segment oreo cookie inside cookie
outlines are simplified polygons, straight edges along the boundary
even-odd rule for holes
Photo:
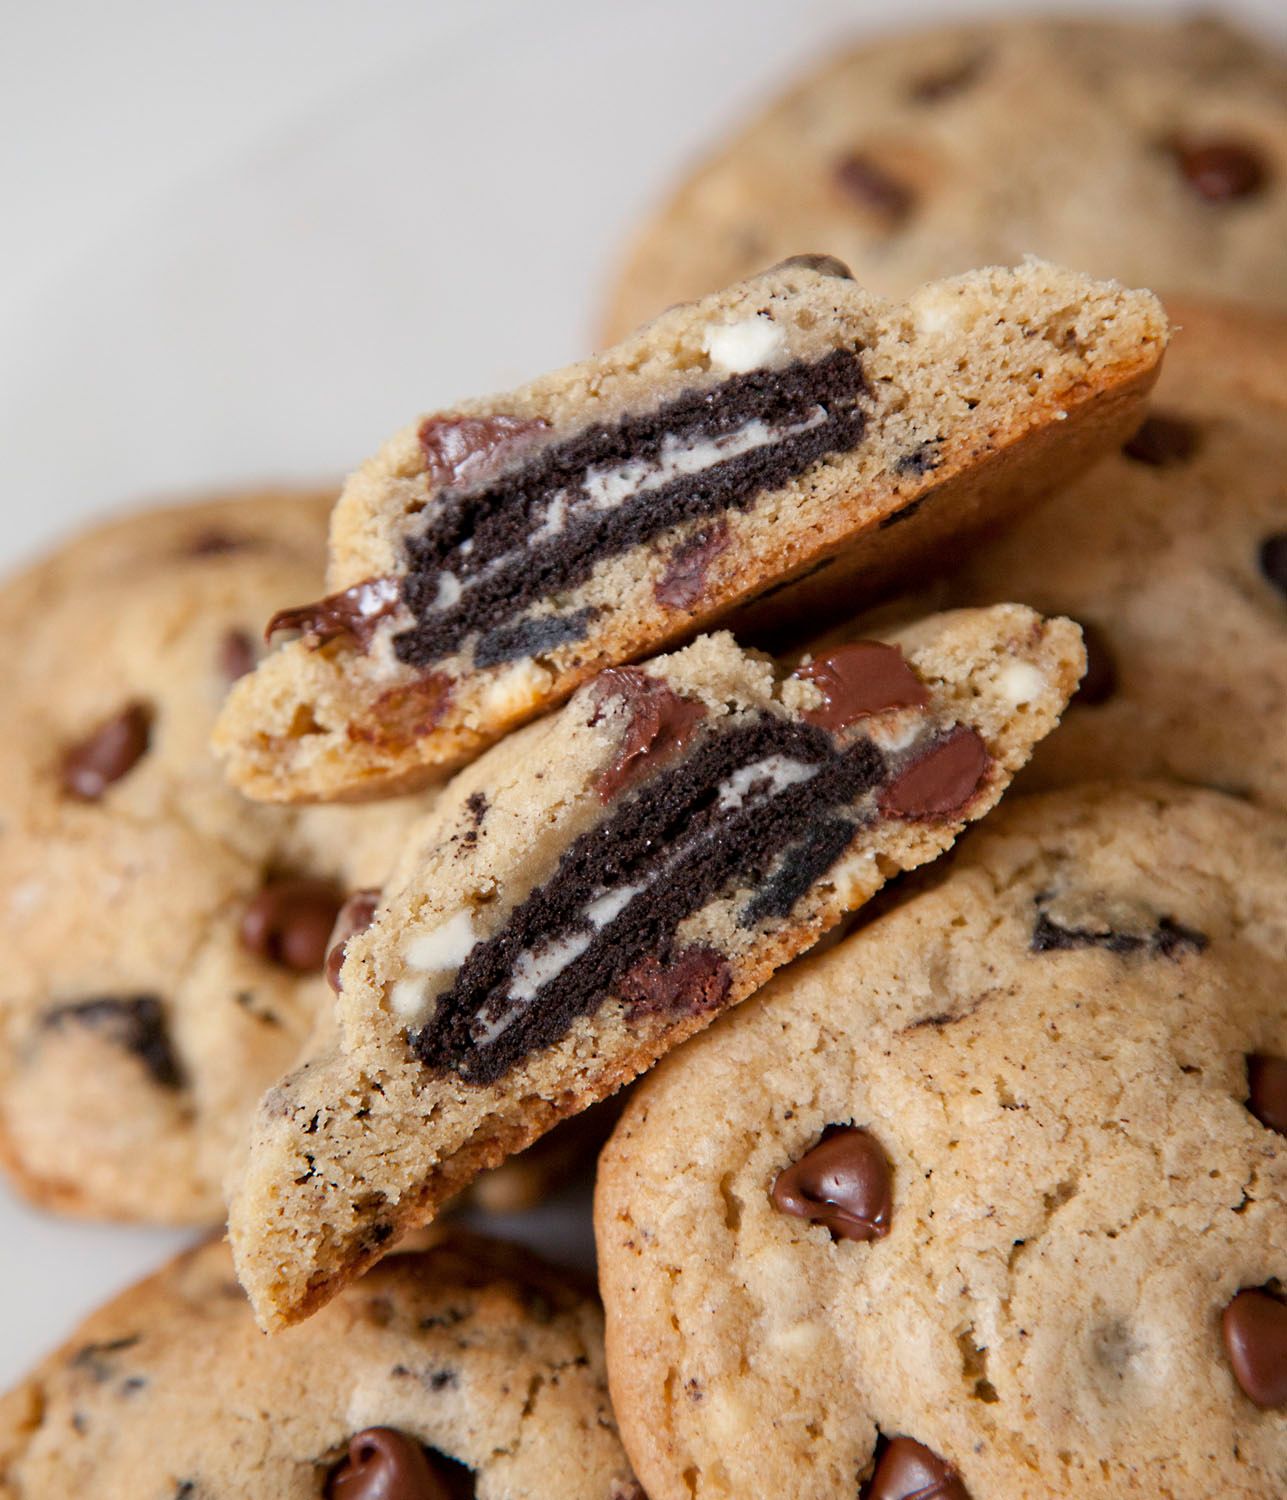
[[[584,583],[598,562],[640,545],[676,525],[748,508],[760,493],[787,484],[824,456],[853,450],[865,435],[867,386],[858,352],[838,348],[819,360],[734,374],[711,388],[686,391],[652,411],[632,413],[549,443],[530,430],[499,457],[501,472],[470,483],[468,465],[438,494],[429,523],[406,543],[401,595],[416,622],[393,638],[394,652],[407,665],[427,668],[476,639],[476,661],[487,666],[584,636],[591,621],[586,612],[533,613],[532,606]],[[441,447],[444,419],[434,419],[434,443]]]
[[[631,1015],[665,1008],[681,1014],[718,1008],[727,996],[731,974],[726,958],[709,946],[683,943],[680,925],[711,902],[749,887],[756,892],[732,918],[743,931],[785,916],[845,853],[862,825],[882,815],[909,819],[955,815],[982,781],[989,757],[972,729],[935,730],[914,746],[890,755],[865,736],[842,740],[815,723],[758,709],[712,721],[703,706],[634,668],[608,674],[612,696],[624,696],[632,716],[614,761],[598,780],[606,815],[565,849],[553,875],[518,905],[495,935],[475,942],[469,916],[462,912],[407,951],[410,964],[428,973],[459,963],[453,982],[432,1000],[414,978],[395,985],[393,1007],[409,1021],[412,1048],[427,1067],[477,1083],[494,1083],[532,1052],[555,1044],[579,1016],[591,1014],[613,993],[631,1002]],[[880,799],[905,781],[910,769],[935,786],[929,802],[886,809]],[[957,764],[963,736],[978,746],[967,786]]]

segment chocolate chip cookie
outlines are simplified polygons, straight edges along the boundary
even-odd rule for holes
[[[20,1189],[45,1206],[94,1215],[177,1223],[222,1221],[220,1181],[231,1140],[256,1097],[296,1056],[329,992],[320,976],[333,922],[349,886],[379,884],[408,815],[428,803],[296,812],[254,806],[230,790],[207,750],[210,726],[231,683],[255,666],[264,615],[285,592],[318,586],[332,494],[265,493],[153,511],[98,528],[7,582],[0,594],[0,626],[10,646],[0,667],[6,726],[0,740],[0,905],[5,927],[4,979],[0,987],[0,1159]]]
[[[1130,284],[1287,304],[1287,61],[1272,44],[1212,17],[1166,20],[1012,19],[913,31],[865,42],[803,79],[706,159],[640,233],[612,293],[606,323],[613,338],[674,302],[698,296],[804,246],[828,251],[846,261],[862,283],[891,296],[903,296],[926,280],[1034,253]]]
[[[653,1500],[701,1500],[758,1494],[801,1500],[959,1500],[1011,1496],[1262,1500],[1287,1488],[1287,818],[1208,790],[1129,782],[1013,799],[884,916],[787,974],[642,1081],[601,1161],[596,1214],[612,1388],[635,1469]]]
[[[946,595],[952,602],[976,604],[1016,596],[1042,610],[1068,613],[1083,623],[1090,660],[1089,671],[1057,734],[1038,750],[1024,784],[1042,787],[1115,774],[1163,774],[1239,792],[1287,812],[1287,335],[1287,316],[1259,309],[1172,304],[1178,327],[1148,418],[1122,449],[973,557]]]
[[[234,687],[215,736],[233,781],[253,797],[280,802],[377,796],[442,774],[608,666],[649,654],[782,583],[800,581],[771,602],[776,613],[806,610],[825,592],[852,614],[856,601],[938,548],[956,556],[971,530],[1029,502],[1131,432],[1169,333],[1157,300],[1043,264],[977,273],[925,288],[906,305],[889,305],[861,290],[837,261],[806,255],[660,319],[607,353],[503,396],[467,402],[407,427],[348,481],[334,516],[328,597],[278,612],[272,628],[299,633]]]
[[[1052,728],[1085,663],[1076,627],[1014,605],[928,618],[891,639],[836,643],[791,669],[717,634],[641,666],[606,670],[556,715],[515,734],[455,778],[407,845],[373,924],[350,941],[340,976],[338,1035],[331,1050],[290,1074],[266,1095],[231,1183],[230,1228],[240,1275],[266,1328],[304,1317],[486,1167],[616,1088],[751,991],[898,872],[932,859],[995,802],[1036,741]]]
[[[600,1308],[563,1275],[508,1246],[456,1234],[424,1250],[391,1258],[307,1327],[268,1341],[259,1333],[236,1283],[226,1247],[213,1243],[179,1258],[90,1317],[65,1346],[0,1401],[0,1500],[240,1500],[251,1495],[283,1500],[637,1500],[644,1500],[618,1441],[606,1390]]]

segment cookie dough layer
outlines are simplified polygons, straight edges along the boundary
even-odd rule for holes
[[[619,1086],[747,994],[898,872],[936,857],[967,822],[983,815],[1061,711],[1084,664],[1076,628],[1016,606],[930,618],[885,644],[833,646],[792,672],[718,634],[639,668],[611,669],[556,715],[513,736],[456,778],[407,845],[384,909],[347,950],[335,1047],[289,1075],[264,1098],[247,1153],[230,1179],[230,1226],[240,1275],[266,1327],[294,1321],[321,1304],[480,1171]]]
[[[1287,305],[1287,61],[1268,39],[1205,17],[1134,20],[1027,18],[938,27],[883,37],[826,60],[714,151],[640,230],[611,293],[605,319],[607,338],[616,338],[669,305],[704,294],[804,246],[824,248],[850,265],[859,282],[891,297],[906,296],[925,281],[1034,253],[1100,275],[1198,296],[1213,295]]]
[[[1275,1117],[1263,1056],[1287,1056],[1287,820],[1219,794],[1154,784],[1077,789],[1009,802],[890,913],[775,982],[640,1083],[600,1163],[596,1216],[612,1388],[636,1470],[653,1500],[704,1500],[766,1493],[792,1500],[851,1500],[874,1467],[910,1466],[908,1438],[958,1475],[954,1495],[1263,1500],[1287,1483],[1287,1415],[1238,1362],[1224,1313],[1238,1294],[1287,1280],[1287,1113]],[[1247,1318],[1249,1346],[1273,1369],[1271,1321]]]
[[[442,775],[605,668],[649,653],[790,582],[758,608],[761,623],[871,597],[938,551],[956,553],[973,530],[1026,506],[1132,431],[1169,333],[1156,299],[1039,263],[980,272],[924,288],[901,307],[861,291],[838,261],[807,255],[661,318],[605,354],[500,397],[465,403],[406,428],[348,481],[333,519],[328,597],[279,612],[275,625],[299,631],[232,693],[214,738],[234,783],[256,799],[294,801],[368,798]]]
[[[304,1329],[265,1341],[239,1292],[225,1245],[213,1243],[179,1258],[90,1317],[63,1347],[0,1401],[0,1500],[56,1500],[92,1495],[97,1500],[235,1500],[246,1495],[305,1500],[335,1494],[347,1456],[356,1451],[367,1481],[344,1492],[370,1495],[476,1495],[479,1500],[643,1500],[617,1438],[605,1385],[600,1309],[565,1276],[509,1246],[455,1233],[417,1253],[395,1256]]]

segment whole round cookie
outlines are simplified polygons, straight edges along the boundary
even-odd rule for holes
[[[801,251],[824,251],[846,261],[861,284],[898,297],[932,278],[1033,253],[1128,283],[1287,303],[1287,60],[1268,43],[1213,17],[1138,21],[1018,19],[913,31],[866,42],[800,81],[700,165],[640,233],[615,284],[606,319],[607,337],[616,337],[662,309]]]
[[[788,1500],[1005,1500],[1135,1496],[1264,1500],[1287,1489],[1287,819],[1212,791],[1142,783],[1070,789],[1008,803],[899,906],[820,957],[802,963],[673,1057],[641,1084],[601,1162],[596,1213],[612,1392],[635,1469],[653,1500],[769,1495]]]
[[[1287,812],[1287,362],[1287,316],[1247,307],[1172,304],[1178,327],[1145,424],[1125,446],[973,556],[947,590],[950,604],[978,604],[1017,597],[1040,609],[1077,617],[1086,635],[1089,670],[1058,731],[1038,748],[1022,784],[1037,788],[1108,776],[1163,774],[1242,793]]]
[[[5,974],[0,990],[0,1160],[21,1190],[43,1205],[88,1214],[154,1221],[212,1223],[222,1219],[220,1179],[231,1142],[258,1094],[297,1054],[329,994],[321,974],[334,919],[348,888],[379,885],[408,814],[426,802],[290,813],[254,806],[227,787],[206,746],[213,720],[231,682],[255,664],[264,622],[283,594],[316,588],[322,576],[327,518],[333,494],[276,491],[152,511],[99,527],[7,582],[0,596],[0,626],[9,645],[0,673],[6,728],[0,739],[0,907],[5,927]]]
[[[561,1274],[511,1246],[457,1234],[418,1252],[394,1256],[305,1327],[270,1340],[260,1335],[237,1286],[226,1247],[212,1243],[180,1257],[91,1316],[64,1346],[0,1401],[0,1500],[55,1500],[92,1495],[97,1500],[323,1500],[643,1500],[617,1437],[606,1388],[600,1308]]]

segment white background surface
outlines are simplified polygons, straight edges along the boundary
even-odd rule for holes
[[[0,566],[7,568],[83,520],[147,497],[236,481],[340,474],[416,411],[521,379],[586,351],[612,257],[638,214],[717,129],[839,36],[973,9],[938,0],[546,0],[223,0],[216,6],[189,0],[0,0]],[[160,1261],[182,1236],[53,1222],[0,1193],[0,1388],[106,1295]],[[1284,0],[1247,0],[1225,8],[1287,38]],[[562,1235],[556,1214],[536,1222],[546,1239]],[[1118,3],[1116,10],[1169,10],[1173,5]]]

